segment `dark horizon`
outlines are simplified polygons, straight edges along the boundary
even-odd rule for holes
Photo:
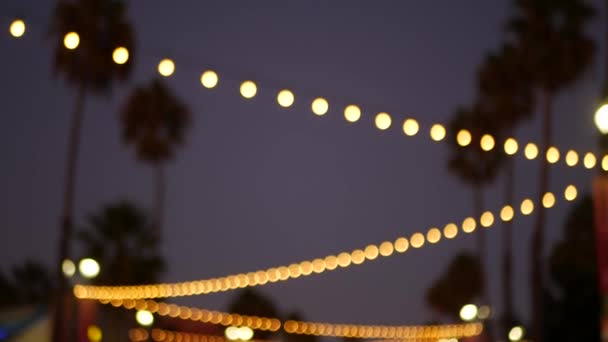
[[[432,122],[445,123],[455,110],[474,101],[476,70],[486,53],[496,50],[504,37],[503,26],[511,8],[510,1],[488,2],[477,0],[467,7],[437,1],[414,4],[392,1],[372,5],[362,1],[289,3],[270,1],[264,3],[210,2],[171,6],[163,2],[130,3],[129,12],[138,36],[134,71],[129,81],[114,88],[110,95],[87,98],[77,193],[76,220],[81,225],[86,215],[111,202],[129,197],[149,209],[152,205],[153,169],[137,161],[133,150],[122,145],[117,112],[132,87],[158,77],[156,66],[162,57],[174,58],[177,72],[165,81],[193,113],[193,127],[167,170],[169,177],[163,249],[169,266],[164,281],[194,280],[250,271],[351,250],[463,219],[472,214],[471,190],[446,170],[447,143],[433,143],[420,135],[407,139],[400,130],[403,117],[418,117],[425,134]],[[1,5],[3,27],[7,28],[11,18],[24,13],[28,27],[24,37],[14,40],[5,29],[0,37],[5,111],[0,154],[4,155],[0,221],[5,225],[0,270],[32,257],[50,265],[55,259],[67,128],[75,91],[51,73],[51,47],[46,32],[53,2],[13,1]],[[460,237],[456,240],[348,269],[261,287],[260,291],[274,299],[282,312],[301,311],[307,320],[379,324],[422,324],[436,317],[424,302],[425,289],[443,272],[452,256],[463,249],[474,251],[474,237]],[[561,92],[555,103],[555,143],[562,150],[596,151],[592,114],[598,104],[606,50],[600,35],[604,8],[594,0],[598,14],[588,29],[599,46],[595,63],[576,85]],[[515,220],[515,312],[529,318],[528,253],[533,216]],[[500,312],[500,224],[487,231],[489,291],[492,306]],[[592,173],[580,167],[572,170],[561,163],[551,168],[550,190],[558,193],[570,182],[589,193]],[[515,198],[535,197],[538,161],[529,162],[518,156]],[[562,201],[548,213],[546,253],[559,238],[570,205]],[[179,299],[175,301],[223,311],[233,293]],[[330,112],[321,118],[314,115],[298,94],[328,98]],[[539,141],[539,115],[517,129],[516,137],[522,141]],[[502,176],[485,193],[487,208],[495,211],[502,203]],[[296,95],[295,107],[285,110],[275,104],[276,87],[290,88]],[[210,67],[220,74],[220,86],[212,90],[202,89],[199,73]],[[353,125],[343,120],[342,107],[352,102],[361,105],[364,117]],[[391,130],[382,133],[373,126],[373,114],[384,110],[394,115]],[[258,96],[246,101],[238,94],[238,82],[250,78],[258,83]]]

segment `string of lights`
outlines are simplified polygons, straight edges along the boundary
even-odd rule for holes
[[[364,248],[351,251],[344,251],[323,257],[246,273],[234,274],[216,278],[182,282],[131,286],[91,286],[78,284],[74,288],[74,295],[80,299],[96,299],[111,300],[178,297],[209,294],[285,281],[355,266],[384,257],[388,257],[407,252],[411,248],[418,249],[430,245],[436,244],[443,240],[450,240],[455,238],[460,231],[467,234],[472,233],[480,226],[488,229],[496,223],[496,217],[503,221],[509,221],[513,220],[518,210],[523,216],[531,215],[537,206],[542,206],[547,209],[555,206],[558,196],[551,192],[547,192],[536,202],[529,198],[525,198],[518,204],[507,204],[502,207],[499,212],[485,211],[479,218],[467,217],[461,222],[460,227],[455,223],[449,223],[442,227],[431,227],[425,232],[415,232],[408,238],[401,236],[392,241],[385,241],[379,244],[370,244]],[[563,198],[567,201],[574,201],[579,193],[574,185],[568,185],[563,192]]]
[[[283,323],[277,318],[271,318],[252,316],[247,316],[231,313],[212,311],[204,309],[163,303],[152,300],[115,300],[110,302],[104,301],[99,302],[106,304],[140,311],[145,310],[160,316],[168,316],[181,319],[225,326],[244,326],[256,330],[262,330],[276,332],[282,327],[285,332],[289,334],[370,339],[420,339],[459,338],[477,336],[484,330],[481,322],[445,325],[406,325],[402,326],[376,325],[336,324],[332,323],[288,320]]]
[[[154,328],[150,332],[146,329],[142,328],[136,328],[129,331],[129,337],[131,342],[139,342],[148,341],[150,338],[152,341],[163,342],[179,341],[186,342],[229,342],[230,340],[222,336],[218,336],[177,331],[173,331],[164,329]],[[277,342],[272,340],[261,340],[251,339],[250,342]]]
[[[449,136],[453,136],[459,146],[466,147],[478,143],[482,150],[488,152],[500,148],[506,155],[513,156],[518,153],[523,154],[526,160],[534,160],[538,158],[545,158],[551,164],[557,164],[561,159],[568,167],[576,167],[580,165],[589,170],[599,168],[608,172],[608,154],[600,156],[591,151],[580,152],[573,149],[565,149],[561,150],[554,146],[547,147],[546,151],[541,151],[535,142],[522,142],[511,136],[499,142],[492,134],[483,134],[475,137],[468,129],[462,129],[456,132],[448,132],[445,126],[440,123],[432,123],[426,129],[429,137],[432,141],[439,142],[444,140]],[[416,118],[405,118],[401,124],[401,128],[405,136],[412,137],[426,130]],[[374,123],[377,129],[384,131],[394,128],[393,115],[386,112],[377,112],[374,117]],[[204,70],[200,76],[200,82],[204,89],[212,89],[219,85],[220,79],[218,73],[213,70]],[[353,124],[363,117],[363,112],[360,106],[350,103],[343,108],[343,114],[346,121]],[[277,93],[277,102],[280,107],[287,108],[295,105],[296,99],[294,92],[288,89],[280,89]],[[320,116],[326,115],[330,109],[329,101],[322,97],[315,97],[310,103],[310,108],[315,115]],[[176,69],[176,64],[172,58],[161,58],[156,69],[162,77],[169,77],[173,75]],[[251,99],[258,94],[258,86],[253,80],[246,80],[240,83],[240,94],[246,99]],[[13,20],[9,26],[9,33],[15,38],[22,38],[26,31],[26,25],[24,19],[18,18]],[[124,64],[130,59],[128,48],[118,45],[113,51],[111,58],[116,64]],[[66,32],[63,42],[66,49],[75,50],[80,46],[80,35],[76,32]]]

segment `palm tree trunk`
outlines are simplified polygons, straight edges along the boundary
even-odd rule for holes
[[[53,323],[52,338],[52,342],[61,342],[70,340],[72,331],[68,327],[67,322],[70,321],[69,312],[69,302],[66,298],[72,298],[68,292],[68,286],[60,266],[62,261],[70,257],[71,250],[70,245],[73,227],[73,209],[75,193],[75,187],[77,179],[77,171],[81,132],[84,109],[86,90],[85,86],[81,85],[78,90],[76,97],[70,125],[67,149],[64,182],[63,205],[61,215],[58,258],[55,268],[58,286]]]
[[[512,272],[512,221],[505,221],[503,224],[503,253],[502,268],[503,302],[504,310],[502,320],[502,336],[504,337],[508,336],[509,330],[512,326],[514,318],[513,307],[513,295]],[[513,204],[514,196],[514,182],[515,174],[514,163],[512,159],[506,161],[505,190],[505,203]]]
[[[155,212],[154,233],[155,237],[160,240],[161,238],[162,227],[164,218],[166,183],[165,174],[163,165],[160,162],[156,167],[156,194]]]
[[[544,234],[545,216],[545,211],[540,205],[537,214],[531,244],[531,282],[532,288],[533,340],[538,341],[543,341],[543,273],[544,269],[543,264]],[[547,90],[543,90],[541,94],[543,120],[542,121],[542,137],[540,149],[541,153],[539,175],[539,188],[538,199],[541,199],[548,189],[549,177],[549,172],[548,163],[545,156],[546,151],[552,142],[552,94]]]

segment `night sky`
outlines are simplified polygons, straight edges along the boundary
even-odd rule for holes
[[[77,191],[76,220],[82,224],[85,215],[110,202],[127,198],[149,208],[153,198],[153,169],[135,159],[134,151],[122,145],[117,112],[132,87],[158,77],[156,66],[162,57],[174,58],[177,72],[166,82],[193,112],[193,125],[175,160],[167,167],[168,187],[164,250],[169,266],[164,281],[193,280],[255,270],[350,250],[462,219],[473,214],[471,190],[446,170],[447,143],[431,143],[427,131],[433,122],[445,123],[457,107],[474,101],[476,69],[486,53],[501,46],[505,21],[511,10],[510,1],[184,1],[176,2],[147,0],[130,2],[129,13],[136,31],[138,47],[133,76],[108,94],[87,98]],[[40,259],[49,265],[55,258],[68,123],[75,92],[51,73],[51,44],[46,34],[53,1],[8,1],[0,3],[0,87],[2,94],[0,137],[0,223],[2,227],[0,268],[4,269],[27,258]],[[306,319],[356,323],[416,324],[435,318],[424,302],[425,289],[441,274],[454,254],[464,249],[474,251],[475,237],[461,234],[457,239],[351,268],[258,288],[275,300],[282,311],[300,310]],[[559,94],[555,104],[555,143],[560,149],[595,150],[595,132],[592,116],[599,99],[604,49],[601,45],[595,63],[580,82]],[[516,310],[528,317],[528,246],[534,216],[520,217],[514,222]],[[490,304],[500,310],[499,258],[501,254],[501,225],[487,231]],[[581,167],[572,170],[561,163],[551,169],[550,190],[560,193],[570,181],[588,191],[592,174]],[[535,195],[538,163],[517,156],[516,200]],[[547,253],[561,234],[563,220],[570,206],[562,200],[549,212]],[[223,311],[236,291],[177,301]],[[502,175],[485,194],[487,209],[497,210],[502,203]],[[28,30],[21,40],[8,36],[9,18],[25,14]],[[200,73],[209,66],[218,72],[221,84],[210,92],[199,84]],[[275,103],[276,90],[283,87],[295,91],[296,105],[286,111]],[[401,131],[402,119],[409,116],[419,118],[422,134],[407,139]],[[330,113],[320,118],[310,112],[310,98],[323,95],[330,102]],[[246,101],[238,94],[238,84],[247,78],[258,82],[258,97]],[[538,141],[539,127],[537,117],[517,130],[518,139]],[[364,117],[355,124],[346,123],[341,110],[350,102],[361,105]],[[394,115],[391,130],[382,133],[373,126],[373,116],[381,110]],[[602,12],[588,28],[600,44]]]

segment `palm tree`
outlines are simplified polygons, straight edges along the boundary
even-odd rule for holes
[[[165,265],[164,260],[160,252],[159,242],[152,233],[150,229],[151,222],[143,212],[131,202],[122,201],[105,206],[89,216],[85,228],[79,231],[77,235],[78,240],[82,245],[84,256],[93,258],[98,261],[101,266],[100,274],[91,282],[104,285],[145,284],[158,282]],[[108,327],[104,331],[104,339],[115,341],[123,340],[129,328],[135,324],[131,312],[103,305],[100,319],[101,325]]]
[[[497,130],[494,119],[487,113],[482,110],[481,106],[475,105],[472,109],[460,108],[449,123],[450,132],[458,132],[462,129],[468,129],[472,136],[471,146],[463,147],[459,146],[455,139],[450,140],[451,154],[448,163],[448,169],[463,181],[472,187],[473,214],[478,218],[483,214],[483,187],[493,181],[497,174],[502,160],[502,154],[495,148],[490,151],[483,151],[479,143],[480,139],[484,134],[490,134],[497,139]],[[481,230],[477,235],[478,256],[482,263],[486,256],[485,235]],[[484,290],[481,295],[486,301]],[[485,274],[483,266],[481,272]]]
[[[522,57],[522,51],[506,43],[497,54],[492,54],[487,56],[478,74],[479,100],[484,111],[491,114],[504,137],[511,136],[516,126],[531,116],[534,103],[531,80]],[[503,299],[502,336],[507,336],[509,328],[513,326],[515,318],[513,309],[512,254],[512,221],[504,221],[503,226],[503,246],[502,269]],[[504,203],[513,203],[515,178],[514,161],[508,157],[504,162],[505,176]]]
[[[251,288],[247,288],[239,292],[238,296],[233,298],[228,307],[228,311],[242,315],[264,317],[280,317],[279,311],[272,299]],[[256,331],[255,339],[262,340],[268,340],[275,334],[269,331]]]
[[[552,108],[554,96],[565,87],[575,82],[592,62],[595,50],[593,41],[585,35],[585,25],[594,14],[594,10],[581,0],[516,0],[517,14],[510,24],[510,31],[514,33],[517,43],[522,50],[534,85],[539,92],[542,118],[542,127],[540,149],[544,153],[552,143],[553,112]],[[534,339],[538,341],[542,340],[543,261],[545,212],[541,209],[537,213],[531,244],[531,270],[533,329]],[[547,191],[549,179],[548,162],[543,157],[539,171],[539,198]]]
[[[160,80],[154,80],[147,86],[136,87],[128,99],[121,113],[124,143],[133,145],[139,159],[152,165],[156,168],[156,197],[154,227],[156,236],[160,239],[160,232],[163,220],[165,187],[164,163],[173,158],[175,147],[183,142],[185,133],[191,116],[187,107],[180,102]]]
[[[57,265],[70,256],[70,239],[73,229],[73,211],[75,188],[77,181],[77,167],[85,99],[88,93],[102,93],[108,91],[114,80],[123,80],[129,75],[133,62],[133,58],[121,66],[112,62],[112,53],[115,48],[121,46],[126,47],[134,56],[133,31],[126,17],[126,8],[122,0],[59,0],[54,10],[50,33],[54,44],[53,73],[62,75],[70,85],[76,89],[75,103],[71,116],[65,164],[64,188],[59,237],[58,260]],[[62,326],[62,322],[66,319],[65,308],[61,300],[57,300],[53,328],[53,342],[65,340],[61,335],[61,331],[67,331]],[[80,38],[80,45],[74,50],[67,50],[63,44],[64,36],[69,32],[76,32]],[[58,285],[58,299],[65,294],[67,287],[60,268],[55,266]]]

